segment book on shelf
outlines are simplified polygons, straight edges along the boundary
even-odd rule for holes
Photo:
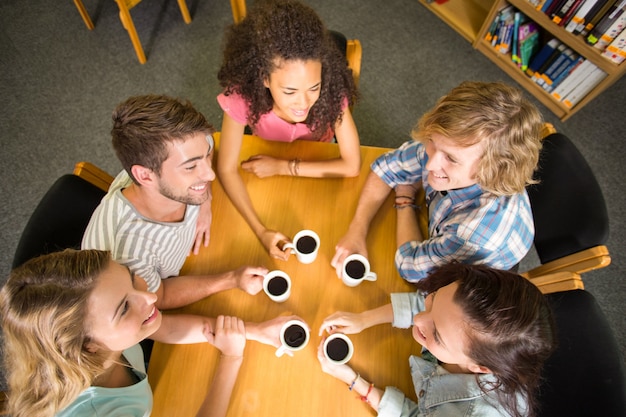
[[[568,0],[553,14],[552,21],[558,25],[563,26],[567,20],[571,15],[580,5],[584,0]]]
[[[604,15],[614,6],[616,2],[621,0],[600,0],[592,9],[588,15],[587,21],[583,28],[577,33],[576,31],[573,33],[583,36],[587,36],[590,32]]]
[[[576,1],[564,14],[560,22],[559,23],[560,26],[565,27],[571,20],[574,17],[576,13],[585,2],[587,0],[576,0]]]
[[[576,10],[574,14],[571,18],[569,22],[567,22],[565,26],[565,30],[571,33],[574,32],[577,26],[581,25],[581,31],[584,26],[584,23],[587,15],[598,1],[599,0],[584,0],[583,4]]]
[[[509,5],[498,11],[490,27],[485,36],[485,41],[490,42],[493,47],[497,45],[500,37],[500,33],[504,24],[504,20],[509,14],[513,12],[514,8]]]
[[[536,10],[545,13],[545,12],[549,6],[550,8],[551,3],[557,0],[541,0],[537,6],[536,5]]]
[[[626,0],[621,0],[612,6],[607,13],[606,12],[589,33],[586,39],[588,44],[595,45],[603,35],[609,31],[616,30],[613,28],[623,27],[622,17],[623,13],[626,8]]]
[[[572,63],[579,57],[571,48],[566,48],[562,53],[546,71],[542,74],[538,84],[542,86],[546,91],[550,92],[553,88],[554,82],[560,74],[573,64]]]
[[[586,76],[590,74],[596,66],[591,61],[584,59],[577,67],[572,70],[566,78],[562,80],[558,86],[551,91],[551,96],[557,100],[562,101],[582,80]]]
[[[556,49],[560,43],[556,38],[553,38],[544,45],[535,56],[533,56],[526,70],[526,75],[532,77],[537,72]]]
[[[520,25],[518,33],[518,43],[519,57],[520,61],[518,66],[522,71],[526,71],[530,61],[537,52],[540,46],[539,42],[540,38],[539,26],[533,21],[529,21]]]
[[[520,42],[520,27],[522,23],[526,20],[526,16],[520,12],[516,10],[514,13],[514,20],[512,36],[511,45],[511,58],[514,63],[519,67],[521,67],[521,60],[519,44]]]
[[[546,90],[550,93],[556,89],[561,83],[563,81],[571,74],[573,70],[579,66],[585,59],[584,57],[578,56],[578,58],[573,61],[557,75],[555,77],[551,86]]]
[[[562,100],[564,105],[569,108],[571,108],[577,104],[594,88],[605,78],[608,74],[596,66],[577,86]]]
[[[626,58],[626,29],[612,41],[603,52],[602,56],[608,59],[617,64],[621,64]]]
[[[501,53],[505,54],[511,51],[511,44],[513,36],[514,18],[514,14],[516,10],[512,7],[507,7],[501,11],[500,23],[500,27],[495,45],[496,50]]]
[[[570,0],[554,0],[544,13],[551,19],[555,16],[556,13],[563,5],[569,1]]]
[[[551,68],[553,64],[558,61],[567,47],[564,43],[559,42],[559,44],[544,63],[543,63],[539,69],[535,71],[531,78],[533,81],[541,86],[543,85],[543,75]]]
[[[602,51],[622,32],[626,26],[626,12],[622,11],[621,15],[616,19],[613,23],[600,37],[593,46],[593,47]]]

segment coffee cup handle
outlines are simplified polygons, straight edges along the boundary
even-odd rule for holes
[[[286,251],[287,249],[291,249],[295,251],[295,247],[293,243],[289,242],[285,242],[282,246],[282,247],[279,246],[282,251]]]
[[[293,356],[293,353],[283,345],[282,345],[276,350],[275,355],[278,357],[280,357],[286,354],[289,356]]]
[[[364,276],[364,280],[372,281],[376,281],[377,279],[377,274],[374,272],[370,271],[367,275]]]

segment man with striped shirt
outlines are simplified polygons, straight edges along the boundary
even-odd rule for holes
[[[236,270],[214,275],[191,275],[179,276],[179,272],[187,257],[192,251],[196,253],[201,245],[208,245],[211,216],[211,183],[215,178],[212,161],[214,143],[212,138],[213,128],[190,103],[165,96],[148,95],[129,98],[118,106],[113,114],[112,144],[124,169],[114,180],[107,194],[95,211],[85,232],[82,244],[83,249],[109,250],[115,260],[146,280],[149,290],[158,294],[157,308],[164,309],[180,307],[195,302],[213,293],[238,287],[252,295],[262,290],[262,276],[268,272],[266,268],[245,266]]]

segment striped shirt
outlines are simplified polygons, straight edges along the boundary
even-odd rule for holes
[[[160,285],[160,280],[178,275],[192,247],[199,210],[199,206],[187,205],[184,221],[178,222],[158,222],[142,216],[124,196],[121,191],[133,182],[126,172],[122,171],[114,180],[107,194],[94,212],[83,237],[82,249],[110,250],[114,260],[128,267],[131,271],[145,279],[151,292],[156,292]]]
[[[434,267],[454,261],[470,264],[483,264],[494,268],[507,270],[513,268],[528,252],[534,239],[534,226],[531,208],[526,191],[510,196],[497,196],[485,191],[477,184],[464,188],[440,193],[428,185],[428,172],[425,168],[428,159],[424,145],[412,140],[405,143],[399,148],[383,155],[373,162],[371,168],[391,189],[400,184],[411,184],[421,182],[426,194],[426,202],[429,206],[429,238],[421,242],[415,241],[405,243],[398,248],[395,258],[396,265],[401,276],[409,282],[414,282],[427,276]]]

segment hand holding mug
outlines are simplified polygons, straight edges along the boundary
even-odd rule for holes
[[[299,262],[305,264],[310,264],[316,259],[320,244],[320,238],[313,230],[302,230],[294,236],[293,242],[285,242],[282,248],[283,251],[290,249],[294,252]]]
[[[273,270],[266,274],[263,279],[263,289],[270,299],[276,302],[283,302],[287,300],[291,293],[291,280],[289,276],[286,272],[278,270]]]

